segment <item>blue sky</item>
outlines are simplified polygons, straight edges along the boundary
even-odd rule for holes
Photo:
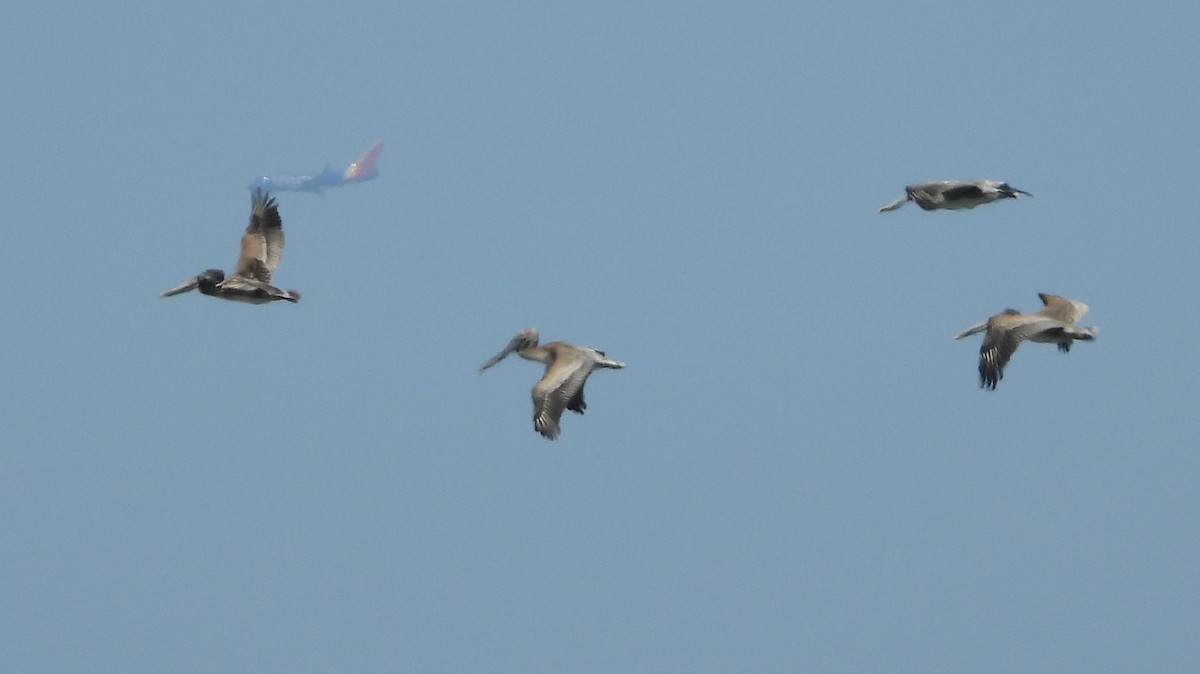
[[[1200,661],[1200,520],[1196,401],[1197,161],[1196,7],[1056,4],[730,3],[263,3],[22,4],[5,10],[3,237],[0,517],[0,653],[11,671],[498,672],[1059,672],[1194,671]],[[192,294],[162,301],[156,294],[206,267],[232,267],[254,176],[349,163],[377,136],[385,141],[379,180],[326,193],[278,195],[289,243],[275,280],[305,295],[298,305],[242,306]],[[590,378],[587,416],[569,416],[555,444],[533,433],[528,395],[540,366],[512,358],[481,376],[474,369],[522,327],[603,350],[629,367]],[[1023,345],[995,393],[977,389],[978,342],[952,342],[953,333],[1006,307],[1036,309],[1040,291],[1084,300],[1101,337],[1063,356],[1047,345]],[[1036,196],[959,213],[875,212],[912,181],[976,176],[1008,180]]]

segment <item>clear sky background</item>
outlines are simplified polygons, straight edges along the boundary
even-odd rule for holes
[[[1194,3],[800,3],[314,3],[12,3],[0,24],[3,138],[0,365],[0,669],[16,672],[1195,672],[1200,665],[1200,453],[1197,440],[1197,183],[1200,12]],[[352,162],[377,136],[385,142],[379,179],[325,193],[278,195],[289,243],[275,281],[304,293],[300,303],[248,307],[191,294],[166,300],[155,295],[208,267],[232,268],[251,200],[244,185],[262,173],[315,171]],[[568,415],[555,443],[533,432],[529,392],[542,366],[513,358],[479,376],[476,367],[522,328],[603,350],[629,367],[590,378],[587,416]],[[1037,309],[1040,291],[1084,300],[1101,337],[1063,356],[1049,345],[1022,345],[995,393],[978,389],[978,340],[952,342],[955,332],[1004,308]],[[1002,178],[1036,195],[963,212],[875,211],[919,179]]]

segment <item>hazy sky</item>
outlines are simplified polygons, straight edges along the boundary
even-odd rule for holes
[[[1196,406],[1198,116],[1195,4],[945,3],[313,3],[12,3],[0,23],[3,150],[0,435],[0,669],[16,672],[1195,672],[1200,665],[1200,426]],[[262,173],[315,171],[352,162],[377,136],[385,142],[379,179],[318,195],[279,194],[288,245],[275,281],[304,293],[300,304],[240,305],[191,294],[162,300],[155,295],[208,267],[232,268],[251,200],[244,185]],[[555,443],[533,432],[529,392],[542,368],[512,357],[480,377],[477,367],[522,328],[604,350],[629,366],[590,378],[587,416],[568,415]],[[1022,345],[995,393],[978,389],[978,340],[952,342],[955,332],[1004,308],[1037,309],[1039,291],[1082,299],[1101,335],[1061,356],[1051,345]],[[977,177],[1004,179],[1036,196],[961,212],[877,211],[912,181]]]

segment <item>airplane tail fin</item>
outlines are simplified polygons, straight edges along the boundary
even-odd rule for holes
[[[343,177],[344,182],[358,182],[372,179],[378,175],[377,163],[382,150],[382,141],[377,138],[364,154],[346,168]]]

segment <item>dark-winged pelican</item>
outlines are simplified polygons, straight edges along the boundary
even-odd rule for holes
[[[279,264],[284,244],[282,225],[275,198],[257,188],[252,195],[252,210],[249,222],[241,241],[241,252],[233,276],[226,278],[221,269],[209,269],[176,287],[161,293],[160,297],[169,297],[198,288],[201,293],[223,299],[254,304],[262,304],[279,300],[297,302],[301,296],[297,291],[282,290],[270,284],[272,274]]]
[[[946,209],[951,210],[968,209],[1004,198],[1016,198],[1018,193],[1032,196],[1027,192],[1013,187],[1006,182],[986,180],[974,180],[970,181],[927,181],[906,186],[905,195],[880,208],[878,212],[885,212],[897,209],[909,201],[914,201],[924,210]]]
[[[1055,343],[1063,353],[1068,352],[1073,341],[1093,341],[1098,333],[1098,327],[1081,328],[1075,325],[1089,310],[1088,306],[1081,302],[1056,295],[1039,292],[1039,297],[1045,306],[1037,313],[1025,314],[1013,309],[1008,309],[968,328],[953,338],[958,340],[986,330],[980,353],[979,368],[981,388],[995,389],[1003,374],[1003,369],[1022,340],[1044,343]]]
[[[494,365],[514,351],[522,358],[546,364],[544,375],[535,385],[532,390],[534,429],[548,439],[556,439],[560,432],[559,421],[565,408],[582,414],[586,408],[583,393],[584,384],[592,371],[597,368],[620,369],[626,367],[623,362],[608,359],[604,352],[588,347],[581,347],[563,342],[552,342],[539,346],[539,334],[535,328],[521,330],[508,345],[479,368],[480,373]]]

